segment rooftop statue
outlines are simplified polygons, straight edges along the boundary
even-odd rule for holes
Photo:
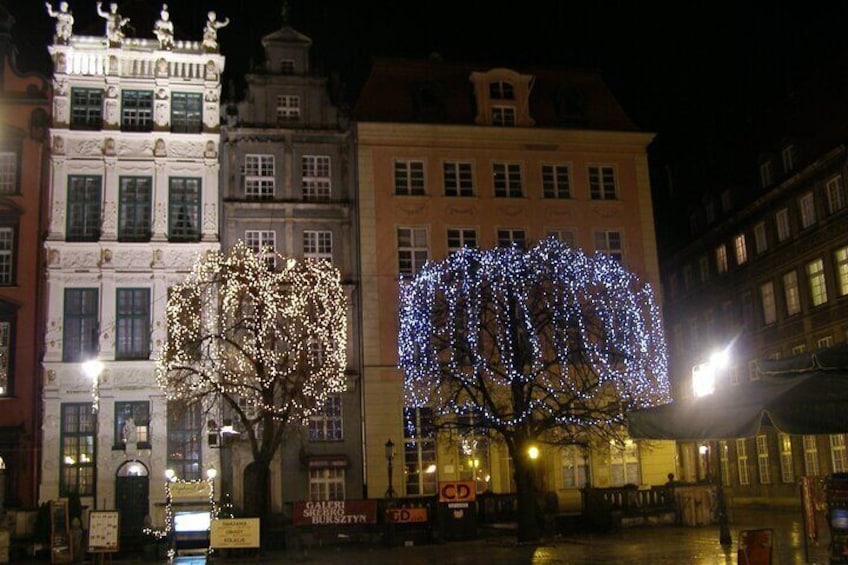
[[[203,36],[203,47],[208,51],[218,51],[217,30],[226,26],[230,23],[229,17],[222,21],[218,21],[216,18],[216,13],[211,10],[208,14]]]
[[[69,10],[69,6],[67,2],[63,1],[59,3],[59,10],[56,12],[50,2],[45,2],[47,10],[49,16],[56,19],[56,23],[54,41],[61,44],[68,44],[71,36],[74,19],[72,14]]]
[[[122,29],[130,20],[129,18],[123,18],[117,11],[117,3],[111,3],[109,12],[102,10],[102,1],[97,1],[97,13],[106,20],[106,36],[110,46],[120,46],[124,37],[124,33]]]
[[[163,4],[159,19],[155,22],[153,30],[155,35],[159,42],[160,49],[167,50],[171,50],[174,45],[174,26],[169,17],[168,6],[167,4]]]

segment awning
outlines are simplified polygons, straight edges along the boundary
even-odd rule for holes
[[[664,405],[627,413],[629,436],[635,439],[700,440],[715,440],[754,437],[765,424],[787,434],[827,434],[848,433],[848,368],[832,369],[823,360],[836,360],[843,368],[845,347],[816,357],[816,354],[795,357],[781,362],[771,361],[760,366],[760,380],[725,386],[711,395],[674,402]]]

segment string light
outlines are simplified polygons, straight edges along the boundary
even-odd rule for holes
[[[531,424],[534,433],[546,434],[550,440],[568,441],[622,428],[626,411],[670,400],[664,333],[659,312],[650,285],[642,283],[613,258],[603,254],[588,256],[551,237],[526,251],[516,247],[487,250],[463,248],[440,262],[428,262],[413,279],[401,283],[400,300],[399,366],[404,372],[404,398],[409,407],[431,407],[441,416],[471,415],[482,428],[501,431]]]
[[[248,429],[267,415],[279,422],[304,424],[311,415],[321,410],[327,395],[344,391],[347,337],[347,300],[338,270],[328,261],[310,258],[302,260],[282,257],[269,248],[257,253],[239,240],[228,253],[212,252],[197,261],[186,280],[171,290],[166,310],[168,329],[167,341],[156,358],[156,380],[168,398],[201,401],[208,405],[222,399],[237,412]],[[275,255],[277,268],[269,270],[267,258]],[[254,410],[257,416],[251,419],[247,413]]]

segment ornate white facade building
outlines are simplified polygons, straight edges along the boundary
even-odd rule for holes
[[[123,534],[139,534],[146,515],[161,526],[164,498],[164,471],[172,467],[182,479],[200,478],[214,461],[205,440],[203,414],[170,407],[155,382],[154,359],[166,336],[165,311],[168,288],[182,280],[200,254],[219,249],[219,138],[221,79],[225,64],[216,44],[129,38],[108,28],[108,38],[72,35],[66,41],[60,37],[48,48],[54,64],[53,124],[50,130],[49,213],[45,245],[47,289],[45,353],[43,363],[44,396],[43,453],[40,492],[42,502],[79,493],[84,507],[120,510]],[[87,376],[82,365],[91,358],[103,363],[98,377]]]

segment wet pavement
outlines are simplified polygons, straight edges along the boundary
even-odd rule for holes
[[[198,565],[206,562],[227,565],[258,563],[280,563],[346,565],[524,565],[567,564],[571,565],[620,564],[682,564],[701,565],[746,563],[737,558],[740,531],[767,528],[774,529],[771,565],[828,564],[829,531],[820,515],[818,523],[819,541],[806,547],[801,509],[777,507],[743,507],[730,510],[729,515],[733,545],[725,550],[719,543],[718,525],[689,527],[661,525],[632,527],[606,533],[577,533],[547,538],[537,545],[519,545],[511,535],[485,535],[475,540],[440,544],[393,547],[352,545],[266,552],[240,559],[207,559],[203,557],[179,557],[173,562],[182,565]],[[120,563],[145,562],[141,557],[129,556],[113,560]]]

